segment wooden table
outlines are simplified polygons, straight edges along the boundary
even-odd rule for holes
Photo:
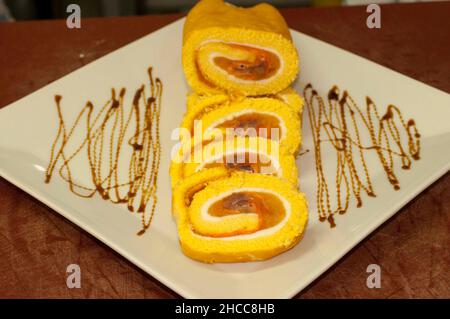
[[[81,297],[130,298],[169,298],[178,296],[91,236],[21,190],[0,178],[0,297],[61,298]],[[386,298],[391,297],[450,297],[449,271],[450,267],[450,175],[447,174],[425,191],[349,253],[344,258],[301,293],[300,298],[328,297],[332,298],[355,297]],[[425,4],[395,5],[382,6],[382,29],[367,29],[366,24],[367,13],[364,7],[312,9],[285,9],[281,11],[291,27],[360,55],[450,93],[450,2]],[[158,15],[152,16],[100,19],[83,19],[81,30],[67,30],[64,20],[0,24],[0,108],[22,97],[95,59],[177,19],[181,15]],[[366,288],[366,266],[372,263],[378,263],[382,269],[382,289],[371,289]],[[82,270],[82,288],[69,290],[66,285],[66,266],[72,263],[78,263]]]

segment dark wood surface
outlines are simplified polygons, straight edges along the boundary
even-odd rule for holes
[[[88,234],[33,198],[0,178],[0,297],[57,298],[85,297],[124,298],[169,298],[178,296]],[[350,252],[339,262],[297,296],[301,298],[329,297],[334,298],[353,297],[388,298],[403,297],[450,298],[449,270],[450,266],[450,174],[447,174],[426,190]],[[285,9],[281,11],[291,27],[355,53],[440,89],[450,93],[450,18],[450,2],[419,4],[382,6],[382,26],[380,30],[367,28],[365,7],[310,9]],[[81,30],[68,30],[63,20],[0,24],[0,108],[26,95],[95,59],[177,19],[180,15],[159,15],[153,16],[99,19],[83,19]],[[67,289],[66,284],[66,266],[72,263],[80,264],[82,271],[82,289]],[[382,271],[382,289],[367,289],[366,284],[366,266],[372,263],[380,264]]]

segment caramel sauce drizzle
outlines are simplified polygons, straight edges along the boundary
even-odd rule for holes
[[[317,191],[316,196],[319,218],[321,222],[328,221],[331,227],[335,227],[334,214],[344,214],[348,209],[352,195],[356,199],[357,207],[362,207],[362,192],[371,197],[376,196],[367,162],[366,155],[370,152],[375,152],[389,182],[395,191],[400,189],[400,183],[395,172],[395,158],[400,159],[402,169],[410,169],[413,160],[419,160],[421,147],[420,136],[415,121],[411,119],[405,121],[400,109],[394,105],[388,105],[386,112],[382,115],[372,99],[366,96],[366,107],[365,111],[359,107],[346,90],[340,95],[339,87],[335,86],[329,91],[326,102],[309,83],[304,90],[305,101],[307,106],[310,126],[312,130],[317,178]],[[324,172],[324,168],[322,148],[323,144],[331,145],[335,151],[337,157],[335,181],[337,207],[332,207],[329,189],[329,182]],[[369,134],[368,138],[363,137],[364,132]]]
[[[141,217],[142,228],[137,234],[142,236],[152,223],[157,203],[157,184],[161,153],[160,136],[160,116],[163,85],[159,78],[154,79],[151,66],[148,70],[150,93],[150,97],[146,96],[145,85],[141,85],[135,92],[132,104],[127,116],[124,101],[127,89],[121,88],[118,95],[113,87],[110,98],[101,108],[95,117],[93,113],[95,108],[92,102],[88,101],[78,114],[70,129],[64,120],[61,107],[62,95],[55,95],[55,101],[59,122],[56,137],[51,148],[49,163],[46,172],[45,183],[50,183],[56,169],[62,179],[68,183],[70,191],[79,197],[90,198],[97,193],[104,199],[116,204],[126,204],[129,211],[140,213]],[[87,154],[87,161],[93,187],[79,184],[74,181],[71,164],[74,159],[83,154]],[[128,176],[125,181],[119,179],[119,162],[132,151],[128,166]],[[67,146],[77,128],[83,130],[83,138],[81,142],[76,142],[75,151],[68,153]],[[134,119],[135,123],[134,130],[130,129],[130,124]],[[129,139],[125,138],[128,132],[133,135]]]

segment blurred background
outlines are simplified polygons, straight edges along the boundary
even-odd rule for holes
[[[83,17],[119,16],[152,14],[159,13],[164,13],[187,12],[198,0],[77,0],[0,0],[0,21],[28,20],[43,19],[54,19],[67,17],[66,8],[70,3],[78,4],[82,8],[81,12]],[[375,3],[418,2],[421,0],[264,0],[278,7],[334,6],[341,5],[357,5]],[[255,0],[229,0],[231,3],[242,6],[249,6],[263,1]]]

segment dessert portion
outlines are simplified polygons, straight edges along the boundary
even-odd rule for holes
[[[173,155],[170,171],[173,191],[173,214],[176,221],[182,250],[188,257],[205,263],[222,262],[238,262],[264,260],[275,256],[291,248],[299,242],[305,229],[308,217],[306,201],[303,194],[298,191],[298,171],[294,161],[301,144],[301,121],[303,100],[290,86],[298,73],[298,54],[291,40],[287,25],[277,10],[269,5],[263,4],[247,9],[235,7],[220,0],[202,0],[189,12],[184,29],[183,52],[183,65],[186,77],[194,92],[188,95],[186,112],[180,126],[180,147]]]
[[[230,172],[223,168],[214,168],[198,172],[182,180],[175,188],[173,194],[173,211],[177,224],[182,251],[191,258],[205,263],[222,262],[238,262],[264,260],[277,255],[289,249],[299,242],[307,222],[307,205],[303,194],[299,193],[293,185],[282,179],[273,176],[243,172]]]
[[[183,66],[186,77],[193,90],[201,94],[214,94],[223,92],[248,96],[270,94],[274,94],[284,89],[290,85],[298,73],[299,63],[297,51],[292,41],[287,24],[279,12],[273,7],[265,3],[249,8],[242,8],[226,3],[222,0],[202,0],[188,14],[184,28],[183,39]]]
[[[206,111],[224,104],[237,100],[257,98],[258,97],[248,97],[228,95],[224,93],[212,94],[204,94],[192,93],[188,94],[187,101],[187,109],[189,112],[192,108],[196,108],[198,112],[203,110]],[[298,114],[301,121],[304,102],[304,100],[295,90],[290,87],[288,87],[275,94],[265,95],[259,97],[269,97],[283,102],[292,109],[292,111]]]
[[[171,164],[170,172],[173,188],[182,180],[202,170],[220,167],[224,168],[231,172],[234,171],[241,171],[276,176],[289,182],[295,186],[298,184],[298,172],[295,162],[295,158],[284,146],[279,144],[279,142],[259,137],[239,136],[231,139],[209,143],[201,147],[194,147],[189,149],[184,152],[180,151],[178,159],[174,159]]]
[[[286,103],[282,100],[282,96],[278,97],[264,97],[252,98],[230,99],[223,100],[221,96],[201,97],[197,95],[192,95],[189,100],[188,105],[188,110],[182,122],[181,127],[191,131],[192,134],[198,133],[202,133],[204,142],[214,139],[217,134],[222,134],[224,137],[232,129],[235,135],[246,136],[258,136],[279,141],[291,153],[296,154],[300,146],[301,140],[301,123],[300,119],[301,109],[301,104],[290,104]],[[301,99],[290,102],[301,102]],[[291,94],[284,96],[291,96]]]

